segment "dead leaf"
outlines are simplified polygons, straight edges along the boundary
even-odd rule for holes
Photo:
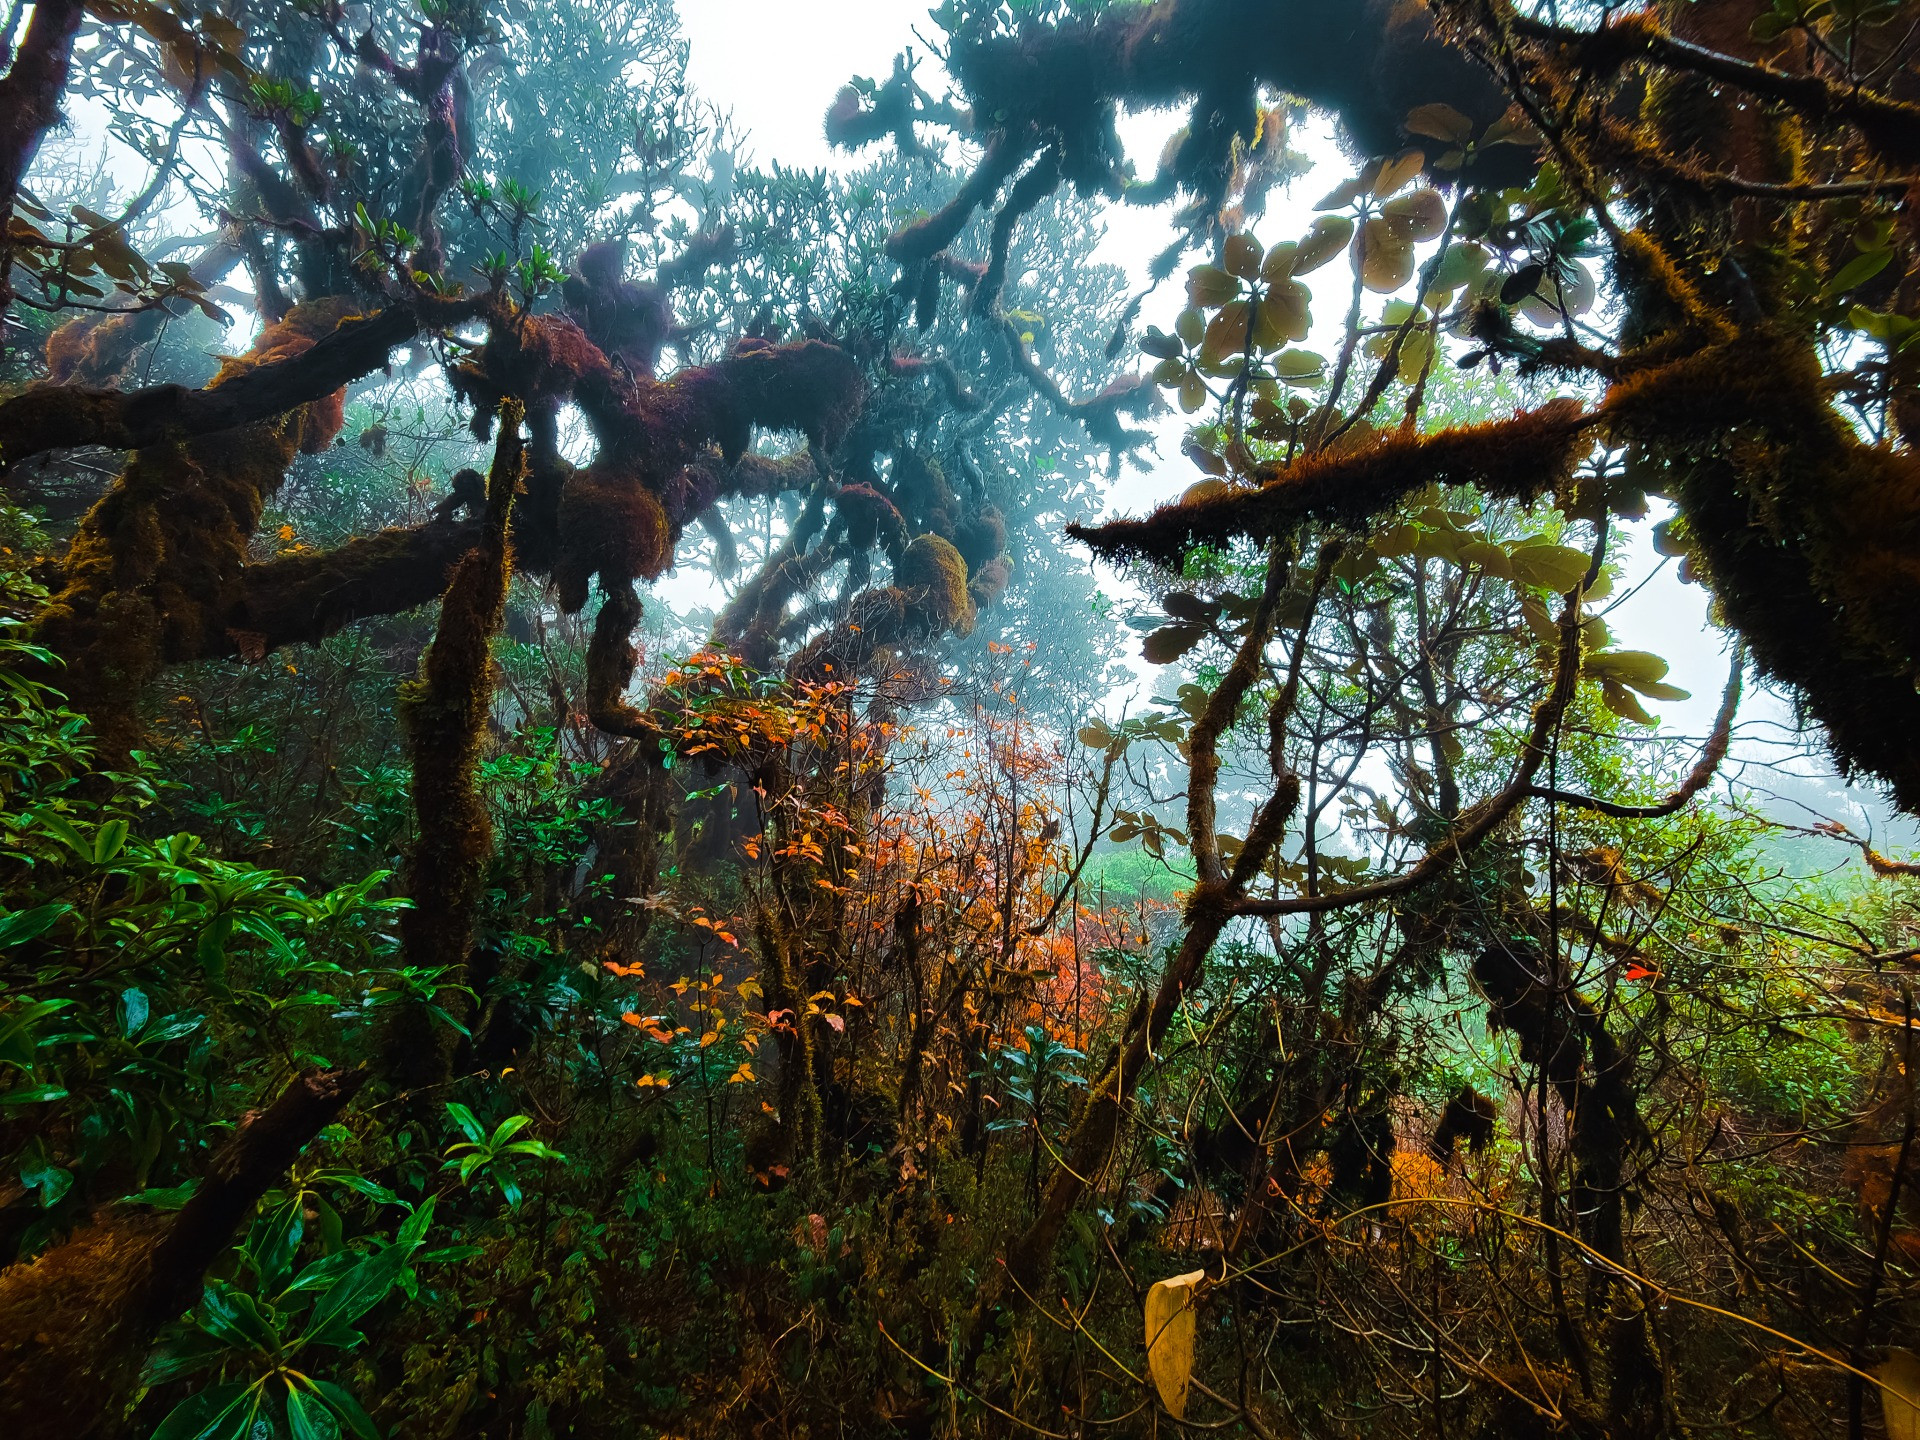
[[[1176,1419],[1183,1418],[1194,1361],[1196,1322],[1194,1300],[1196,1289],[1205,1279],[1205,1271],[1195,1271],[1155,1282],[1147,1291],[1144,1310],[1149,1372],[1164,1407]]]
[[[1896,1348],[1890,1351],[1876,1373],[1882,1387],[1881,1394],[1885,1427],[1889,1440],[1920,1440],[1920,1356],[1908,1349]]]

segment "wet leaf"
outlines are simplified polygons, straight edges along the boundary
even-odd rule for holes
[[[1285,343],[1305,340],[1311,327],[1310,294],[1304,285],[1292,279],[1285,279],[1272,285],[1255,312],[1254,342],[1263,351],[1270,351]]]
[[[1150,663],[1156,665],[1173,664],[1200,643],[1207,633],[1203,627],[1193,624],[1178,624],[1163,627],[1148,635],[1143,642],[1142,655]]]
[[[1294,257],[1291,269],[1293,275],[1305,274],[1324,265],[1348,245],[1354,235],[1355,221],[1346,215],[1330,215],[1317,218],[1305,239],[1300,242]]]
[[[1234,234],[1226,239],[1223,249],[1223,262],[1225,270],[1231,275],[1243,279],[1251,279],[1260,273],[1263,250],[1259,240],[1244,234]]]
[[[1446,202],[1436,189],[1423,187],[1387,202],[1382,208],[1382,216],[1394,222],[1396,233],[1402,233],[1417,241],[1427,241],[1439,237],[1446,225]]]
[[[1217,308],[1236,298],[1240,292],[1240,281],[1226,270],[1212,265],[1199,265],[1190,270],[1188,280],[1188,296],[1191,305],[1205,309]]]
[[[1416,107],[1406,118],[1403,127],[1409,134],[1430,138],[1457,145],[1471,139],[1472,123],[1469,118],[1449,105],[1434,102]]]
[[[1353,240],[1353,255],[1364,285],[1375,293],[1391,293],[1401,288],[1413,277],[1415,259],[1413,242],[1398,231],[1394,222],[1381,215],[1368,220]]]

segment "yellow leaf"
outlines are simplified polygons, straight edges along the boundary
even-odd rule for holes
[[[1881,1395],[1887,1440],[1920,1440],[1920,1356],[1908,1349],[1892,1349],[1876,1373],[1882,1386]]]
[[[1352,239],[1355,226],[1351,217],[1343,215],[1329,215],[1318,217],[1309,233],[1299,244],[1293,256],[1290,275],[1305,274],[1334,258]]]
[[[1353,241],[1352,252],[1366,288],[1377,293],[1392,293],[1405,285],[1412,277],[1414,269],[1414,249],[1412,241],[1392,219],[1381,215],[1368,219]]]
[[[1194,1361],[1196,1317],[1193,1301],[1196,1287],[1205,1279],[1205,1271],[1196,1271],[1156,1282],[1147,1290],[1144,1311],[1149,1372],[1164,1407],[1176,1419],[1183,1418]]]
[[[1409,113],[1402,126],[1411,134],[1431,138],[1453,144],[1461,144],[1472,136],[1472,121],[1455,108],[1439,103],[1420,105]]]
[[[1391,195],[1417,176],[1425,164],[1425,152],[1417,147],[1408,149],[1392,160],[1385,163],[1372,184],[1374,196],[1383,197]]]

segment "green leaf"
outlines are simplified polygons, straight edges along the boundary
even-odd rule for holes
[[[472,1143],[479,1145],[485,1145],[487,1141],[486,1131],[468,1107],[457,1102],[448,1102],[446,1108],[451,1118]]]
[[[175,1408],[156,1429],[150,1440],[234,1440],[247,1434],[258,1401],[250,1385],[230,1383],[213,1387],[191,1397]]]
[[[502,1121],[495,1129],[488,1142],[489,1146],[496,1150],[500,1149],[520,1131],[533,1123],[532,1117],[524,1114],[517,1114]]]
[[[252,1296],[216,1282],[204,1290],[199,1322],[205,1331],[238,1347],[257,1349],[270,1355],[279,1353],[282,1342],[278,1331]]]
[[[290,1271],[304,1234],[303,1200],[298,1196],[272,1212],[256,1224],[248,1242],[248,1257],[260,1279],[263,1292],[276,1291]]]
[[[336,1183],[383,1204],[399,1204],[397,1197],[393,1191],[363,1176],[355,1174],[342,1174],[329,1177]]]
[[[1649,726],[1657,724],[1655,718],[1647,712],[1630,690],[1613,681],[1605,681],[1602,685],[1602,699],[1607,709],[1624,718]]]
[[[364,1338],[352,1324],[383,1300],[391,1290],[406,1263],[408,1250],[394,1245],[360,1261],[325,1290],[308,1319],[302,1339],[307,1343],[350,1349]]]
[[[1509,561],[1514,579],[1522,584],[1538,586],[1564,594],[1582,582],[1591,563],[1589,555],[1570,547],[1543,543],[1514,546],[1510,552]]]
[[[348,1427],[361,1440],[384,1440],[383,1434],[354,1398],[345,1390],[333,1382],[317,1379],[308,1379],[306,1383]]]
[[[146,1205],[158,1210],[171,1211],[180,1209],[192,1195],[197,1187],[198,1180],[196,1178],[176,1186],[145,1189],[122,1197],[117,1203],[124,1205]]]
[[[62,816],[52,811],[41,811],[35,817],[39,825],[57,838],[80,859],[90,862],[94,853],[94,847],[73,825]]]
[[[1889,264],[1893,257],[1891,249],[1876,249],[1856,256],[1840,269],[1828,282],[1825,293],[1830,298],[1844,294],[1871,279]]]
[[[49,1161],[43,1161],[38,1165],[22,1168],[20,1175],[22,1184],[26,1189],[39,1191],[41,1208],[52,1208],[70,1191],[74,1178],[70,1170]]]
[[[117,817],[102,824],[96,833],[93,854],[94,863],[101,865],[109,863],[121,850],[127,837],[129,826],[127,819]]]
[[[287,1396],[287,1414],[292,1440],[339,1440],[339,1422],[323,1400],[304,1394],[298,1387],[290,1387]]]
[[[214,919],[204,927],[195,947],[196,960],[209,980],[218,985],[225,985],[226,945],[233,928],[233,916],[223,914]]]
[[[70,1092],[57,1084],[44,1083],[22,1086],[0,1094],[0,1107],[11,1107],[23,1105],[44,1103],[65,1098]]]
[[[150,1386],[157,1386],[203,1369],[230,1356],[229,1346],[200,1330],[186,1333],[159,1349],[149,1358],[142,1372],[143,1382]]]
[[[64,915],[74,908],[63,901],[43,905],[0,918],[0,949],[35,938],[47,931]]]
[[[396,1245],[409,1255],[421,1244],[432,1221],[437,1201],[430,1196],[415,1210],[401,1226],[396,1238]]]

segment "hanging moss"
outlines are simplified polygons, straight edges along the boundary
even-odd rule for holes
[[[422,658],[419,678],[402,687],[400,715],[413,767],[413,797],[419,832],[404,875],[412,907],[401,915],[401,933],[408,964],[437,973],[443,986],[461,985],[472,945],[473,917],[492,844],[491,824],[474,778],[494,690],[490,644],[502,621],[512,565],[506,527],[525,464],[521,437],[524,408],[510,400],[500,407],[501,430],[488,480],[488,501],[482,538],[457,565],[444,597],[434,639]],[[454,1033],[421,1006],[408,1006],[394,1020],[385,1048],[388,1075],[397,1086],[418,1087],[443,1079],[450,1065]],[[449,990],[441,1001],[456,1017],[465,1013],[465,1003]]]
[[[559,520],[559,552],[553,573],[563,611],[574,614],[586,604],[589,579],[597,574],[605,585],[659,576],[672,564],[674,535],[663,505],[634,476],[598,467],[573,478],[562,493]]]

